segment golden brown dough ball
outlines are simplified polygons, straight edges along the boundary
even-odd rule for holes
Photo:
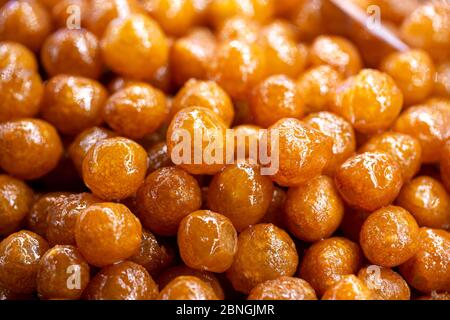
[[[237,250],[237,233],[231,221],[226,217],[220,214],[207,210],[200,210],[192,213],[185,217],[180,223],[177,235],[179,251],[184,263],[194,269],[205,270],[219,273],[224,272],[230,267],[232,263]]]
[[[421,228],[420,232],[419,249],[412,258],[400,266],[400,273],[413,288],[425,293],[430,293],[433,291],[450,291],[450,233],[444,230],[425,228]]]
[[[33,117],[39,112],[43,93],[43,85],[40,77],[36,70],[25,68],[25,65],[19,64],[10,64],[0,70],[0,122],[27,117]],[[30,65],[23,60],[21,61],[25,64]]]
[[[217,298],[222,300],[225,298],[224,291],[221,284],[219,280],[215,274],[211,272],[192,269],[184,265],[180,265],[167,269],[160,274],[158,278],[158,283],[160,288],[164,288],[169,283],[176,278],[180,276],[192,276],[198,278],[204,282],[213,289],[213,291]]]
[[[174,98],[170,112],[171,112],[171,118],[179,111],[184,108],[191,107],[204,107],[211,110],[221,117],[227,126],[230,126],[234,117],[234,108],[231,100],[227,93],[216,83],[212,81],[201,81],[194,79],[189,79],[178,92]]]
[[[360,244],[365,255],[369,261],[377,265],[388,267],[394,267],[399,265],[406,261],[414,255],[419,247],[419,227],[413,216],[406,210],[397,206],[387,206],[376,211],[369,215],[362,226],[360,234]]]
[[[141,0],[141,4],[149,15],[156,20],[164,31],[171,36],[181,36],[191,29],[195,22],[196,17],[195,0],[180,0],[176,1],[170,0]]]
[[[390,75],[403,93],[404,103],[407,105],[415,104],[421,102],[427,98],[433,90],[435,75],[435,66],[430,56],[425,51],[419,50],[413,50],[401,53],[393,53],[388,56],[382,61],[380,69]]]
[[[299,276],[310,283],[318,295],[323,295],[325,291],[332,286],[346,275],[355,274],[360,268],[362,261],[362,254],[359,246],[355,243],[345,238],[336,237],[331,238],[319,241],[310,246],[304,256],[300,268]]]
[[[344,200],[352,207],[368,211],[373,211],[390,204],[397,196],[403,184],[403,179],[400,167],[393,157],[386,153],[378,152],[365,152],[347,159],[336,172],[335,177],[336,186]]]
[[[159,289],[157,285],[145,269],[141,266],[135,263],[128,261],[124,261],[104,268],[90,281],[88,286],[83,294],[84,298],[88,300],[153,300],[157,298]]]
[[[23,1],[8,1],[0,10],[0,40],[4,41],[7,40],[21,43],[33,51],[38,52],[42,45],[45,39],[50,33],[52,29],[52,21],[48,11],[38,2],[34,0],[25,0]]]
[[[36,291],[36,280],[39,261],[44,254],[48,249],[48,245],[45,239],[30,231],[23,230],[12,234],[0,242],[0,271],[0,281],[4,287],[16,293],[32,293]]]
[[[304,241],[313,242],[329,237],[334,233],[341,223],[344,213],[344,205],[335,187],[332,179],[326,176],[318,176],[298,187],[293,187],[288,190],[285,204],[285,214],[287,227],[295,236]]]
[[[305,112],[307,113],[323,111],[328,111],[333,102],[335,89],[342,80],[342,75],[332,67],[328,65],[322,65],[311,68],[302,74],[297,82],[298,89],[301,93],[305,106]]]
[[[427,163],[434,163],[439,161],[442,147],[446,139],[450,137],[450,108],[432,101],[425,104],[414,106],[407,109],[397,118],[393,127],[394,131],[410,135],[419,140],[422,147],[422,162]]]
[[[354,154],[356,146],[356,142],[355,133],[350,123],[344,119],[330,112],[320,112],[307,115],[302,121],[332,139],[333,144],[332,149],[332,154],[327,163],[324,169],[324,173],[333,176],[336,171],[345,160]]]
[[[216,39],[210,30],[205,28],[196,28],[189,32],[186,36],[176,39],[170,49],[169,62],[171,75],[176,85],[181,86],[187,81],[192,78],[203,80],[207,78],[208,67],[214,55],[216,44]]]
[[[74,76],[59,75],[52,78],[46,83],[42,105],[42,117],[56,127],[60,132],[70,135],[74,135],[79,133],[84,130],[101,124],[103,120],[103,110],[107,97],[106,89],[97,81],[82,77]]]
[[[214,176],[209,186],[207,199],[209,208],[214,211],[222,214],[231,220],[233,224],[238,231],[242,231],[249,226],[257,223],[264,217],[269,207],[272,198],[273,190],[273,184],[269,177],[262,174],[259,166],[246,163],[238,163],[226,166],[224,170]]]
[[[90,269],[88,264],[76,247],[71,245],[57,245],[47,251],[40,259],[37,274],[37,288],[38,294],[41,299],[64,299],[75,300],[80,298],[90,279]]]
[[[253,90],[249,101],[250,110],[252,114],[255,124],[264,127],[269,127],[282,118],[296,118],[300,119],[303,115],[304,111],[304,106],[301,94],[294,81],[284,75],[273,75],[260,82]]]
[[[348,79],[336,90],[334,103],[331,110],[340,115],[350,122],[357,131],[366,134],[372,134],[390,128],[402,110],[403,100],[403,95],[392,78],[388,74],[372,69],[364,69],[355,76]]]
[[[287,34],[285,29],[281,27],[279,22],[274,22],[262,28],[260,36],[260,43],[264,46],[267,62],[267,75],[272,75],[283,74],[290,77],[296,78],[305,67],[308,61],[308,55],[309,53],[304,44],[298,44],[294,36]]]
[[[421,163],[422,149],[419,141],[413,137],[406,134],[391,132],[386,132],[371,137],[359,150],[359,152],[368,152],[381,151],[390,154],[397,162],[400,166],[404,181],[408,181],[419,171]]]
[[[258,84],[266,75],[266,57],[263,47],[256,43],[251,43],[241,40],[235,40],[231,41],[226,41],[218,45],[215,56],[210,66],[209,75],[210,79],[215,81],[234,99],[240,99],[245,100],[249,95],[254,86]]]
[[[118,200],[126,198],[135,193],[144,180],[147,169],[147,155],[144,149],[134,141],[121,137],[104,139],[98,142],[89,149],[83,161],[82,170],[83,179],[87,187],[97,196],[102,199],[109,200]]]
[[[362,67],[361,59],[358,50],[351,42],[344,38],[336,36],[318,36],[311,45],[310,54],[310,60],[313,66],[325,65],[329,65],[333,67],[343,75],[346,77],[354,75],[358,73]]]
[[[101,54],[99,42],[96,36],[90,32],[84,29],[60,29],[48,37],[44,43],[41,52],[41,57],[42,63],[49,76],[54,76],[58,74],[67,74],[86,77],[95,79],[99,78],[103,68],[103,64]]]
[[[37,60],[33,52],[23,45],[19,43],[10,41],[2,41],[0,44],[0,68],[2,69],[6,68],[15,69],[23,69],[31,71],[37,72],[38,70]]]
[[[214,291],[207,283],[200,279],[194,276],[179,276],[174,279],[165,286],[161,291],[158,297],[159,300],[219,300],[214,292]]]
[[[397,199],[397,204],[408,210],[413,215],[420,227],[438,228],[445,229],[450,228],[450,197],[441,183],[437,180],[431,177],[425,176],[420,176],[405,184],[400,193]]]
[[[112,21],[108,26],[101,40],[101,47],[103,59],[106,65],[115,72],[121,75],[139,79],[150,79],[158,69],[167,63],[169,51],[168,42],[165,35],[158,24],[151,18],[143,14],[134,14],[123,18],[118,18]]]
[[[90,264],[99,267],[103,267],[120,261],[129,258],[138,251],[141,242],[142,234],[142,228],[139,219],[124,205],[117,203],[105,203],[91,204],[78,215],[75,227],[75,237],[77,246],[81,253]]]
[[[214,26],[219,27],[228,19],[235,16],[242,16],[250,18],[261,23],[266,22],[271,18],[274,12],[273,2],[266,0],[212,0],[210,3],[208,8],[210,21]]]
[[[56,167],[62,155],[63,149],[62,144],[57,132],[53,126],[44,121],[36,119],[24,119],[12,121],[4,122],[0,124],[0,148],[2,151],[0,154],[0,167],[7,172],[12,175],[26,180],[39,178],[48,173]]]
[[[257,285],[265,281],[275,279],[281,276],[293,276],[296,271],[298,262],[298,256],[294,242],[285,231],[271,224],[256,224],[241,232],[238,239],[238,250],[231,268],[227,272],[227,276],[236,290],[244,293],[248,293]]]
[[[28,214],[34,201],[33,194],[33,190],[23,182],[7,175],[0,174],[0,235],[8,235],[17,229]]]
[[[266,281],[254,287],[247,298],[249,300],[317,300],[317,298],[314,289],[303,279],[292,277],[282,277],[275,279]]]
[[[358,278],[364,282],[368,288],[375,292],[379,299],[386,300],[410,300],[410,289],[406,281],[396,272],[388,268],[382,267],[375,265],[370,265],[359,270],[358,274]]]
[[[144,226],[153,232],[163,235],[175,235],[182,219],[190,213],[200,209],[202,203],[201,198],[201,191],[198,183],[195,178],[180,168],[174,167],[163,167],[149,174],[137,192],[137,204],[139,216]]]
[[[214,112],[204,107],[188,107],[181,110],[174,116],[167,130],[167,139],[168,151],[174,164],[178,165],[185,170],[192,174],[215,174],[221,170],[226,162],[226,125],[222,119]]]
[[[403,22],[400,30],[401,36],[405,39],[407,43],[414,47],[420,48],[426,50],[434,59],[443,60],[448,59],[450,55],[450,9],[445,1],[430,1],[432,2],[425,3],[415,9]]]
[[[438,96],[441,96],[446,98],[450,98],[450,62],[446,62],[441,64],[437,66],[437,72],[434,79],[435,79],[434,84],[434,89],[433,93]]]
[[[322,296],[322,300],[372,300],[376,299],[376,294],[367,287],[363,281],[358,278],[354,275],[345,275],[337,282],[328,289]]]
[[[270,177],[277,183],[282,186],[297,186],[321,174],[331,156],[332,139],[329,137],[296,119],[292,118],[285,118],[280,120],[270,127],[267,135],[268,153],[278,161],[275,174]],[[271,152],[273,148],[275,152]]]
[[[103,115],[106,122],[114,131],[120,135],[135,139],[139,139],[156,131],[162,124],[168,113],[168,108],[166,104],[166,98],[163,92],[151,86],[143,83],[131,84],[121,90],[118,91],[108,98],[104,107]]]

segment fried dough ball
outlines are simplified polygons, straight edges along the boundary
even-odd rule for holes
[[[425,293],[429,293],[433,291],[450,291],[450,233],[444,230],[425,228],[421,228],[420,232],[419,249],[412,258],[400,266],[400,273],[411,286],[420,291]]]
[[[26,0],[24,1],[8,1],[0,10],[0,38],[2,41],[7,40],[21,43],[33,51],[38,52],[47,36],[49,35],[52,29],[51,17],[45,7],[35,0]]]
[[[264,27],[261,31],[260,42],[264,47],[267,60],[267,75],[272,75],[283,74],[289,77],[297,77],[307,64],[308,54],[309,53],[305,45],[296,43],[296,39],[285,34],[285,30],[281,28],[279,22],[274,22]]]
[[[252,92],[249,106],[255,123],[260,126],[265,127],[269,127],[282,118],[296,118],[300,119],[303,115],[304,110],[300,92],[295,84],[296,83],[284,75],[275,75],[267,78],[257,85]]]
[[[10,64],[0,69],[0,122],[26,117],[33,117],[39,112],[44,88],[40,77],[36,70],[25,68],[27,67],[31,67],[31,62],[26,63],[23,59],[23,64]]]
[[[362,281],[354,275],[345,275],[325,292],[322,297],[322,300],[375,300],[376,296],[373,291],[368,288],[363,281]]]
[[[332,139],[333,143],[332,150],[332,154],[327,163],[324,169],[324,173],[333,176],[336,171],[345,160],[354,154],[356,146],[356,140],[354,131],[350,123],[344,119],[330,112],[320,112],[307,115],[302,121]]]
[[[250,300],[317,300],[317,298],[314,290],[309,283],[302,279],[291,277],[281,277],[276,279],[263,282],[253,288],[250,293],[247,299]]]
[[[51,123],[61,132],[65,134],[72,135],[77,134],[86,129],[100,124],[103,120],[103,108],[107,98],[107,93],[105,88],[98,82],[87,78],[75,76],[58,75],[50,79],[46,84],[44,92],[42,111],[42,117]]]
[[[375,292],[379,299],[386,300],[410,300],[410,289],[406,281],[396,272],[388,268],[382,267],[374,265],[362,268],[358,273],[358,278],[364,282],[368,288]]]
[[[60,29],[48,37],[44,43],[41,52],[41,59],[45,69],[50,76],[54,76],[60,74],[69,74],[75,76],[81,76],[96,79],[100,76],[103,66],[99,42],[96,36],[90,32],[84,29]]]
[[[66,299],[75,300],[80,298],[90,279],[89,266],[77,248],[71,245],[57,245],[46,252],[40,260],[37,272],[37,288],[38,294],[41,299]]]
[[[346,275],[355,274],[359,269],[363,259],[359,246],[355,243],[345,238],[337,237],[334,237],[323,240],[321,240],[311,245],[304,255],[300,268],[299,276],[310,283],[318,295],[323,295],[327,289],[328,289],[340,280]]]
[[[78,216],[75,227],[75,236],[77,247],[88,262],[92,265],[99,267],[103,267],[128,258],[137,252],[141,243],[142,233],[142,229],[139,219],[133,215],[127,207],[118,203],[105,203],[92,204],[85,209]]]
[[[403,101],[403,96],[400,90],[394,81],[389,75],[373,69],[364,69],[355,76],[350,78],[337,89],[335,97],[335,101],[331,109],[335,112],[343,117],[351,123],[357,131],[366,134],[372,134],[389,128],[394,122],[402,109]]]
[[[191,29],[195,22],[196,17],[195,2],[194,0],[180,0],[176,1],[168,0],[141,0],[141,4],[149,15],[156,20],[164,31],[168,34],[174,36],[181,36]]]
[[[347,159],[336,172],[335,177],[336,186],[344,200],[352,207],[368,211],[373,211],[390,204],[397,196],[402,186],[403,181],[400,167],[396,161],[386,152],[365,152]]]
[[[437,66],[437,72],[434,78],[434,89],[433,93],[438,96],[447,97],[445,98],[450,98],[450,62],[446,62],[448,63],[443,63]]]
[[[107,101],[104,108],[104,116],[105,120],[112,129],[119,134],[134,139],[138,139],[154,132],[161,126],[167,115],[168,109],[166,103],[166,99],[163,93],[159,90],[151,86],[144,83],[130,85],[114,93]]]
[[[35,72],[39,71],[36,58],[33,53],[26,47],[21,44],[16,42],[6,41],[2,41],[0,44],[0,69],[8,68],[17,70],[19,69],[23,69]]]
[[[261,26],[259,23],[247,17],[238,15],[230,18],[225,21],[217,30],[217,36],[218,40],[222,42],[236,40],[242,40],[248,42],[256,42],[260,38]]]
[[[18,228],[29,212],[34,201],[33,196],[33,191],[23,182],[8,175],[0,174],[0,235],[7,235],[14,231]]]
[[[418,139],[422,147],[422,162],[427,163],[434,163],[439,161],[442,147],[446,139],[450,137],[450,108],[434,102],[411,107],[404,111],[397,119],[393,127],[394,131],[410,135],[415,138]]]
[[[450,55],[450,24],[449,20],[450,14],[450,9],[445,1],[431,1],[416,8],[403,22],[400,30],[401,36],[405,39],[407,43],[414,47],[420,48],[426,50],[435,59],[441,60],[448,59]]]
[[[437,180],[431,177],[425,176],[421,176],[412,180],[403,187],[397,199],[397,204],[408,210],[413,215],[419,226],[423,227],[447,229],[450,228],[450,197],[441,183]]]
[[[219,27],[228,19],[237,16],[243,16],[262,23],[267,22],[272,16],[274,12],[273,2],[266,0],[212,0],[208,6],[210,21],[214,26]]]
[[[262,46],[256,43],[251,43],[241,40],[234,40],[232,41],[226,41],[218,45],[215,56],[208,71],[210,79],[215,81],[234,99],[240,99],[245,100],[250,94],[253,87],[263,80],[266,75],[266,57]]]
[[[180,223],[177,236],[180,254],[185,264],[195,269],[204,270],[221,273],[226,271],[231,265],[237,250],[237,233],[231,221],[226,217],[220,214],[207,210],[200,210],[192,213],[185,217]]]
[[[281,276],[293,276],[296,271],[298,263],[298,255],[293,241],[286,232],[271,224],[256,224],[241,232],[238,239],[238,250],[231,268],[227,272],[227,276],[236,290],[247,294],[257,285],[265,281],[275,279]]]
[[[435,68],[434,64],[430,56],[425,51],[419,50],[412,50],[401,53],[393,53],[388,56],[382,61],[380,69],[390,75],[403,93],[404,103],[407,105],[415,104],[421,102],[427,98],[432,91],[434,86]]]
[[[176,235],[180,223],[185,216],[201,208],[201,191],[197,181],[189,174],[180,168],[174,167],[163,167],[149,174],[137,192],[137,203],[139,216],[144,226],[153,232],[163,235]]]
[[[214,174],[220,171],[226,162],[226,154],[225,150],[226,142],[226,126],[222,119],[214,112],[204,107],[188,107],[181,110],[175,115],[171,122],[167,131],[167,141],[168,149],[172,162],[192,174]]]
[[[361,152],[373,152],[380,151],[385,152],[392,156],[396,160],[400,167],[404,181],[408,181],[419,171],[421,163],[422,148],[419,141],[413,137],[406,134],[391,132],[386,132],[371,137],[359,150]]]
[[[295,236],[304,241],[313,242],[329,237],[334,233],[341,223],[344,213],[344,206],[335,187],[332,179],[326,176],[318,176],[298,187],[293,187],[288,190],[285,204],[285,214],[287,227]]]
[[[83,179],[87,187],[97,196],[102,199],[109,200],[118,200],[126,198],[135,193],[144,180],[147,168],[147,155],[144,149],[138,144],[131,140],[124,138],[118,137],[116,138],[110,138],[101,140],[91,147],[84,158],[82,167]]]
[[[148,156],[148,169],[147,173],[151,173],[158,169],[162,168],[163,167],[168,167],[174,165],[171,161],[170,156],[168,153],[167,143],[163,142],[159,142],[151,147],[147,150]]]
[[[376,211],[369,215],[362,226],[360,234],[360,244],[365,255],[369,261],[377,265],[387,267],[394,267],[403,263],[409,259],[415,254],[419,247],[419,227],[415,219],[409,212],[402,208],[397,206],[387,206]]]
[[[309,113],[323,111],[328,111],[333,102],[334,92],[338,85],[342,80],[342,75],[332,67],[328,65],[319,65],[308,70],[300,76],[297,82],[298,89],[301,93],[305,106],[305,113]]]
[[[275,182],[282,186],[297,186],[321,174],[331,156],[332,143],[332,139],[307,125],[303,124],[300,120],[291,118],[283,118],[269,128],[267,141],[268,147],[268,152],[274,161],[273,157],[278,158],[279,163],[274,163],[280,167],[271,177]]]
[[[229,165],[222,171],[214,176],[209,186],[208,193],[208,207],[212,210],[220,213],[230,219],[234,226],[239,232],[251,225],[258,223],[264,216],[267,211],[271,201],[273,192],[273,184],[269,177],[262,174],[259,166],[246,163],[238,163]]]
[[[0,167],[10,174],[19,178],[28,180],[38,178],[48,173],[56,167],[62,155],[63,149],[62,144],[57,132],[53,126],[44,121],[36,119],[22,119],[0,123],[0,152]]]
[[[162,272],[158,279],[159,288],[163,288],[169,283],[176,278],[180,276],[192,276],[198,278],[204,282],[212,288],[214,292],[218,299],[223,300],[225,296],[224,295],[224,291],[222,287],[220,282],[214,273],[206,271],[203,271],[192,269],[184,265],[180,265],[168,269]]]
[[[188,107],[204,107],[219,115],[227,126],[230,126],[234,117],[234,108],[231,100],[227,93],[216,83],[212,81],[201,81],[194,79],[189,79],[178,92],[174,98],[172,104],[170,119],[179,111]]]
[[[213,58],[216,46],[216,40],[210,29],[198,28],[188,33],[186,36],[176,39],[170,49],[169,62],[170,71],[174,82],[176,85],[181,86],[187,81],[192,78],[203,80],[207,79],[208,71],[208,67],[212,58]]]
[[[362,67],[361,59],[358,50],[351,42],[344,38],[336,36],[318,36],[311,45],[310,54],[310,59],[313,66],[326,65],[332,66],[344,76],[346,77],[354,75],[358,73]]]
[[[106,65],[115,72],[121,75],[139,79],[150,79],[156,71],[167,63],[169,51],[168,42],[163,32],[158,24],[151,18],[143,14],[134,14],[123,18],[118,18],[112,21],[108,26],[101,40],[101,47],[103,59]]]
[[[159,294],[158,299],[161,300],[218,300],[218,299],[212,288],[206,283],[200,279],[196,277],[192,276],[179,276],[174,279],[170,282],[163,288]]]
[[[83,295],[85,299],[90,300],[153,300],[157,298],[159,289],[157,285],[145,269],[145,268],[133,262],[128,261],[125,261],[103,268],[90,282]]]
[[[39,261],[44,254],[48,249],[48,245],[45,239],[30,231],[23,230],[12,234],[0,242],[0,281],[4,287],[16,293],[33,293],[36,289],[36,280]]]

